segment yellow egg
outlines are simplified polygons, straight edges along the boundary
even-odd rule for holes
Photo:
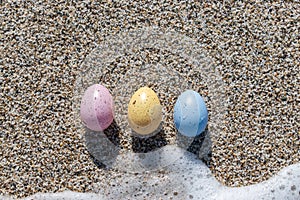
[[[162,107],[158,98],[156,94],[153,90],[148,87],[142,87],[134,93],[130,100],[128,107],[128,119],[130,127],[137,133],[141,135],[148,135],[152,133],[156,130],[157,130],[161,122],[162,118]]]

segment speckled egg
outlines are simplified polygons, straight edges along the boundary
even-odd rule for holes
[[[192,90],[187,90],[180,95],[177,100],[174,107],[174,122],[178,132],[185,136],[190,137],[194,137],[201,134],[205,129],[208,121],[208,113],[204,100],[200,95],[200,94]]]
[[[95,131],[102,131],[108,127],[109,127],[113,120],[114,116],[114,105],[112,96],[107,88],[99,84],[95,84],[91,86],[87,88],[87,89],[84,93],[81,103],[80,112],[81,119],[88,128]]]
[[[161,122],[162,118],[162,107],[158,98],[158,97],[154,91],[148,87],[142,87],[134,93],[130,100],[128,107],[128,119],[130,127],[137,133],[141,135],[148,135],[153,133],[159,126]]]

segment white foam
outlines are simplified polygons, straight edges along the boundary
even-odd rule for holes
[[[42,200],[46,199],[53,200],[65,200],[74,199],[81,200],[86,199],[97,200],[101,199],[105,200],[112,199],[168,199],[172,196],[172,199],[189,199],[224,200],[232,200],[237,199],[241,200],[268,199],[293,200],[300,199],[300,163],[292,165],[281,170],[278,174],[266,181],[254,185],[234,188],[224,186],[217,181],[207,166],[193,154],[174,146],[169,146],[168,151],[173,148],[179,158],[171,165],[165,167],[163,171],[157,172],[146,172],[134,176],[126,172],[123,177],[103,181],[105,182],[95,183],[94,193],[79,193],[68,191],[60,193],[36,194],[32,196],[25,198],[25,200],[35,199]]]
[[[39,193],[29,197],[28,197],[23,200],[30,200],[34,199],[39,200],[85,200],[89,199],[93,200],[94,199],[98,199],[100,200],[105,199],[102,195],[98,194],[90,193],[80,193],[69,191],[63,191],[65,192],[57,193],[49,193],[45,194]]]

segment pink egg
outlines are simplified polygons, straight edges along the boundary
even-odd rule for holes
[[[80,110],[80,113],[81,119],[88,128],[95,131],[102,131],[108,127],[109,127],[113,120],[114,116],[114,105],[112,96],[107,88],[99,84],[95,84],[89,87],[88,87],[84,94],[82,98]]]

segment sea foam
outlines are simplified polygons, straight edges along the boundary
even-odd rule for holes
[[[169,146],[165,148],[167,152],[173,151],[172,156],[177,156],[178,160],[158,171],[153,171],[141,173],[134,176],[129,173],[124,173],[124,176],[118,179],[105,180],[100,183],[95,183],[95,193],[80,193],[69,191],[58,193],[51,193],[43,194],[39,193],[29,197],[25,198],[25,200],[37,199],[42,200],[46,199],[53,200],[68,200],[74,199],[81,200],[86,199],[97,200],[101,199],[105,200],[112,199],[176,199],[195,199],[199,200],[203,199],[210,200],[252,200],[262,199],[295,200],[300,199],[300,163],[295,164],[284,168],[277,174],[268,180],[257,184],[241,187],[227,187],[218,182],[209,169],[197,156],[175,146]],[[116,185],[113,187],[108,185]]]

